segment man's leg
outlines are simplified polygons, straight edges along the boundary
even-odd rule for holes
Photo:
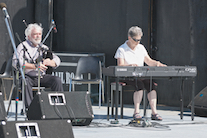
[[[161,121],[162,119],[163,118],[159,115],[158,115],[156,107],[157,103],[157,95],[155,90],[153,90],[149,93],[148,94],[148,98],[149,102],[152,112],[151,119],[153,120],[157,120]]]
[[[157,100],[157,95],[155,90],[151,90],[153,91],[149,92],[147,96],[148,96],[149,103],[152,111],[153,116],[155,114],[157,114],[157,108],[156,110]]]
[[[142,118],[139,113],[140,111],[140,104],[142,100],[143,94],[144,85],[142,81],[137,79],[134,81],[126,81],[126,84],[129,85],[134,86],[135,90],[133,97],[135,111],[134,109],[134,116],[133,114],[134,119],[140,119]]]
[[[41,82],[41,86],[50,87],[52,91],[64,91],[63,88],[62,83],[60,77],[55,76],[47,74],[42,78],[41,77],[41,81],[39,82]]]
[[[25,84],[25,107],[28,108],[31,103],[33,99],[33,94],[32,87],[36,85],[35,82],[36,81],[31,78],[27,76],[25,76],[25,77],[27,84],[26,86]]]
[[[135,106],[134,114],[139,113],[140,104],[143,96],[143,90],[139,90],[139,91],[134,92],[134,97],[133,95],[134,103],[134,108]]]

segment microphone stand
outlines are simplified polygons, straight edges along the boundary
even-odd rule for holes
[[[15,121],[17,121],[17,116],[18,108],[19,94],[19,70],[20,68],[19,69],[20,66],[19,62],[18,65],[19,67],[17,67],[16,76],[16,100],[15,98],[16,103],[15,106],[16,104],[15,108],[16,106],[15,115]]]
[[[21,115],[25,115],[24,114],[25,105],[24,107],[25,100],[25,84],[22,78],[22,104]],[[23,52],[24,50],[23,59],[23,73],[25,76],[25,55],[26,47],[24,47],[24,48]]]
[[[39,51],[39,56],[37,61],[38,63],[38,92],[40,92],[40,77],[41,79],[40,72],[40,63],[42,60],[41,61],[40,51],[44,42],[45,42],[52,30],[54,26],[52,25],[49,30],[42,42],[39,44],[38,53]]]
[[[12,27],[11,25],[9,16],[5,16],[5,21],[8,32],[10,37],[11,41],[14,51],[14,52],[16,56],[18,64],[19,63],[19,58],[17,52],[16,45],[14,39],[13,30],[12,32]],[[18,95],[18,91],[17,89],[16,98],[16,108],[15,119],[17,122],[17,118],[18,104],[19,99]],[[21,69],[20,64],[17,65],[20,67],[17,68],[20,72],[22,76],[23,81],[24,79],[25,85],[27,84],[25,78],[25,76],[24,76],[22,68]],[[20,74],[16,75],[16,78],[19,79],[18,77],[19,75]]]
[[[25,53],[27,50],[27,49],[21,40],[18,34],[19,33],[15,33],[17,38],[18,38],[19,42],[23,45],[23,73],[25,76],[25,60],[26,58]],[[25,90],[25,84],[22,78],[22,104],[21,115],[24,115],[24,109],[25,105],[24,107],[25,99],[25,94],[24,96]]]
[[[27,49],[21,40],[18,34],[19,33],[15,33],[17,38],[18,38],[18,39],[21,45],[22,43],[23,47],[23,52],[24,50],[23,57],[23,72],[25,76],[25,64],[26,56],[25,58],[25,53],[26,51],[29,56],[31,60],[32,59],[30,55],[27,50]],[[22,78],[22,103],[23,103],[21,111],[21,115],[24,115],[24,110],[25,112],[24,108],[25,106],[24,107],[25,100],[24,96],[25,98],[24,92],[25,94],[25,84]],[[7,114],[8,116],[8,112],[10,108],[11,102],[12,99],[10,98],[8,107],[7,112]],[[18,89],[19,86],[17,85],[14,87]],[[33,59],[32,62],[34,62]],[[18,71],[17,73],[19,73]],[[18,76],[17,78],[19,78]]]
[[[37,57],[38,69],[38,92],[40,92],[40,76],[41,78],[40,74],[41,76],[40,71],[40,63],[42,60],[42,59],[40,55],[40,46],[38,49],[39,55],[38,59]]]

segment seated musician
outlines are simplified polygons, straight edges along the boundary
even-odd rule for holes
[[[140,42],[143,35],[142,29],[136,26],[132,26],[128,31],[128,40],[118,48],[116,52],[115,57],[117,60],[117,65],[120,66],[144,66],[144,62],[145,63],[149,66],[166,66],[158,61],[151,59],[147,52],[145,48]],[[146,79],[145,80],[141,79],[136,79],[132,81],[128,80],[123,81],[128,85],[131,85],[135,87],[135,91],[133,97],[135,110],[134,111],[133,118],[137,120],[142,118],[141,114],[140,116],[140,111],[139,109],[141,100],[142,100],[143,95],[143,91],[145,88],[148,92],[147,96],[149,101],[150,106],[152,111],[151,115],[151,119],[154,120],[162,120],[162,118],[157,112],[156,106],[157,102],[157,95],[155,89],[155,87],[157,84],[153,82],[152,87],[152,89],[150,89],[150,80]]]
[[[40,44],[42,40],[42,36],[43,28],[37,24],[35,23],[33,24],[29,24],[25,31],[26,41],[25,41],[18,45],[17,50],[17,54],[19,58],[19,64],[23,67],[24,60],[25,62],[25,76],[27,85],[25,87],[25,103],[26,109],[28,108],[33,99],[33,95],[32,88],[34,86],[38,86],[38,63],[37,59],[39,56],[42,57],[44,50],[42,49],[49,48],[45,45],[40,46]],[[59,66],[61,61],[60,60],[58,56],[57,57],[54,53],[52,54],[53,58],[52,59],[48,58],[44,59],[41,60],[39,68],[40,68],[40,82],[41,86],[48,87],[50,87],[52,91],[63,91],[63,88],[62,83],[60,78],[56,76],[52,76],[51,74],[46,74],[45,72],[48,68],[50,66],[54,68],[58,67]],[[16,55],[14,52],[13,59],[13,66],[16,67],[17,65]],[[24,59],[24,46],[26,47],[25,55],[25,61]],[[42,48],[38,48],[40,47],[42,47]]]

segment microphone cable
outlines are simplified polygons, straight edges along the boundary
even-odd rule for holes
[[[63,120],[63,117],[59,109],[58,108],[57,102],[58,104],[59,102],[58,98],[55,98],[54,101],[54,110],[59,117]]]
[[[67,104],[65,104],[65,107],[67,111],[69,117],[67,118],[71,118],[70,117],[74,119],[75,124],[77,125],[77,121],[74,113],[71,107],[71,106],[68,105],[67,107]],[[71,117],[69,110],[71,111],[72,115]]]

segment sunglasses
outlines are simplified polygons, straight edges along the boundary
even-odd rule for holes
[[[142,39],[138,39],[132,38],[135,42],[140,42],[141,40]]]

